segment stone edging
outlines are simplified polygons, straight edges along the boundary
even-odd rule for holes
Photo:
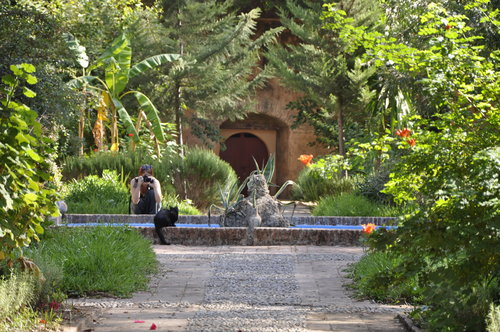
[[[181,227],[167,227],[163,229],[167,241],[171,244],[176,244],[190,246],[250,245],[257,246],[290,245],[307,245],[330,246],[336,245],[351,246],[359,246],[362,232],[358,230],[313,229],[281,228],[260,227],[255,228],[251,243],[248,243],[247,228],[241,227],[205,228]],[[154,228],[148,227],[136,227],[137,230],[147,238],[151,239],[154,244],[159,244],[159,240]]]
[[[304,216],[288,218],[293,225],[358,225],[372,223],[376,225],[389,225],[395,223],[398,218],[392,217],[352,217],[338,216],[326,217]],[[153,223],[154,215],[141,215],[119,214],[67,214],[64,219],[64,223]],[[209,224],[208,216],[204,215],[180,215],[177,223],[184,224]],[[211,216],[211,224],[219,224],[219,215]]]

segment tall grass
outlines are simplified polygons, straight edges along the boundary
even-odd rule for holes
[[[131,295],[135,291],[147,289],[148,275],[156,270],[157,262],[148,240],[131,228],[98,226],[86,228],[64,228],[50,229],[42,242],[27,252],[27,256],[32,258],[36,263],[43,266],[46,261],[55,262],[64,274],[57,288],[72,296],[79,296],[97,294],[107,294],[124,297]]]
[[[421,289],[418,288],[416,277],[410,279],[406,279],[398,284],[398,277],[395,271],[400,261],[397,257],[392,257],[383,252],[371,252],[360,259],[352,268],[352,276],[354,283],[352,286],[356,291],[358,297],[373,299],[380,302],[391,303],[419,303],[421,300]]]
[[[350,193],[352,194],[343,194],[339,196],[328,196],[320,200],[317,206],[313,209],[312,214],[315,216],[367,216],[390,217],[397,217],[407,213],[410,208],[404,208],[396,206],[389,206],[373,202],[363,196]]]
[[[297,199],[301,199],[307,201],[311,201],[318,202],[322,197],[329,196],[337,196],[345,193],[349,193],[355,190],[359,181],[359,177],[345,177],[337,176],[330,178],[322,177],[316,170],[309,168],[304,168],[299,174],[296,181],[296,185],[293,190],[293,196]]]

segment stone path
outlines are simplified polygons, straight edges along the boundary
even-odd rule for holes
[[[180,332],[185,331],[249,332],[286,331],[300,332],[313,331],[405,331],[395,318],[396,314],[410,309],[404,307],[383,305],[351,299],[343,285],[348,281],[343,270],[362,255],[362,249],[353,247],[284,246],[262,247],[224,246],[220,247],[189,247],[172,245],[168,246],[153,246],[161,265],[159,273],[152,278],[150,291],[137,293],[130,299],[79,299],[75,305],[104,307],[104,314],[92,327],[96,332],[113,331],[147,331],[154,322],[158,331]]]

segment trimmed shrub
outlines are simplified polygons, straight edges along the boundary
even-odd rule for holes
[[[173,164],[174,184],[177,193],[182,197],[188,198],[193,201],[198,208],[205,210],[212,204],[220,202],[220,193],[219,188],[224,188],[226,181],[237,181],[237,175],[229,164],[221,159],[210,150],[199,148],[192,148],[187,150],[184,158],[179,156],[172,159]]]

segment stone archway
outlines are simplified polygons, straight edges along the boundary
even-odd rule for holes
[[[264,142],[260,138],[253,134],[248,132],[239,132],[228,137],[224,143],[226,147],[226,150],[220,152],[220,157],[231,165],[242,182],[255,168],[254,158],[261,168],[267,161],[269,156],[269,152]]]

